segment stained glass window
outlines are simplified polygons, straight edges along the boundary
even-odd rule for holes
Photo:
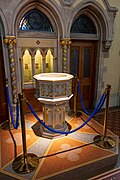
[[[96,34],[96,28],[93,22],[88,16],[84,15],[80,15],[75,21],[72,26],[71,29],[71,33],[81,33],[92,34]]]
[[[25,30],[41,31],[54,32],[52,25],[49,20],[42,12],[37,10],[38,9],[34,9],[34,10],[29,11],[22,19],[19,25],[19,29],[22,30],[27,31]]]

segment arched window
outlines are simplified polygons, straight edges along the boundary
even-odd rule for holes
[[[41,54],[40,50],[38,50],[36,51],[35,60],[35,74],[38,74],[43,72],[43,61],[42,63],[43,59],[42,61],[43,58]]]
[[[31,56],[28,50],[25,50],[23,57],[23,67],[24,73],[23,71],[24,75],[24,82],[31,82],[32,78],[32,67],[31,60]]]
[[[29,30],[36,31],[41,31],[54,32],[52,25],[47,17],[40,11],[36,9],[34,9],[32,10],[25,14],[25,15],[20,22],[19,27],[19,29],[25,31]]]
[[[74,22],[71,28],[71,33],[81,33],[92,34],[96,34],[96,28],[93,22],[88,16],[84,15],[80,15]]]
[[[33,76],[36,74],[44,73],[44,72],[48,73],[53,72],[53,59],[54,59],[53,55],[51,51],[51,49],[46,49],[45,53],[43,53],[40,49],[36,49],[36,53],[32,53],[32,56],[30,53],[32,52],[30,48],[26,49],[25,48],[24,53],[22,59],[23,59],[22,66],[22,70],[23,74],[22,75],[23,83],[26,87],[29,84],[33,85],[31,84],[35,81],[34,80]]]
[[[46,72],[48,73],[49,72],[53,72],[53,56],[50,49],[49,51],[48,49],[46,57]]]

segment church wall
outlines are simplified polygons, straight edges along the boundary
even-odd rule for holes
[[[104,58],[104,65],[106,68],[103,79],[104,79],[105,84],[111,84],[112,88],[111,90],[111,94],[110,103],[112,107],[113,103],[115,105],[120,105],[120,4],[119,0],[109,0],[110,5],[114,6],[118,8],[118,11],[115,18],[114,27],[114,34],[113,41],[111,47],[109,51],[109,58]]]
[[[118,11],[115,18],[114,25],[114,35],[112,44],[109,51],[108,52],[103,54],[102,52],[102,48],[100,49],[100,53],[97,54],[100,64],[99,62],[99,67],[98,71],[99,71],[98,75],[98,79],[100,79],[98,83],[96,83],[96,94],[99,94],[98,98],[102,92],[106,86],[106,84],[110,84],[112,87],[110,101],[110,106],[115,106],[119,104],[120,90],[117,89],[120,89],[120,32],[120,25],[119,21],[120,17],[120,12]],[[74,8],[76,8],[80,2],[88,2],[90,1],[75,0],[71,0],[71,5],[66,5],[68,4],[62,5],[67,1],[63,0],[55,0],[54,3],[56,11],[58,8],[58,10],[63,13],[59,13],[60,19],[62,23],[63,33],[59,33],[57,39],[58,37],[57,47],[61,48],[60,43],[60,38],[69,38],[70,34],[69,35],[68,27],[70,24],[71,17],[73,16],[74,12]],[[3,16],[4,14],[4,19],[2,20],[6,20],[3,23],[5,31],[5,36],[8,35],[15,35],[16,32],[13,32],[13,21],[16,10],[20,5],[21,2],[24,3],[20,0],[0,0],[0,8],[2,11]],[[119,0],[109,0],[109,4],[114,7],[117,7],[120,11],[120,5]],[[58,53],[59,59],[58,67],[58,71],[61,71],[61,63],[62,53],[61,49],[56,53]],[[104,9],[105,11],[105,5],[102,0],[96,0]],[[48,2],[52,4],[52,0]],[[25,3],[29,1],[25,0]],[[6,64],[9,65],[8,61]],[[7,49],[7,46],[4,47]],[[105,66],[102,68],[100,67]],[[10,7],[8,8],[5,7]],[[102,74],[101,76],[99,75]]]

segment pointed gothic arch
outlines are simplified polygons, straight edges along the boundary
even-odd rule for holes
[[[95,63],[95,67],[96,67],[93,75],[95,76],[94,85],[94,90],[92,90],[94,93],[92,97],[93,97],[93,102],[95,107],[95,105],[96,100],[100,97],[105,84],[104,79],[104,75],[105,71],[104,70],[108,68],[105,66],[104,65],[104,58],[109,57],[109,50],[111,46],[113,40],[114,30],[114,21],[117,10],[117,8],[113,7],[110,6],[107,0],[103,0],[104,7],[103,5],[103,7],[96,1],[87,0],[81,2],[76,6],[75,10],[71,19],[71,23],[69,25],[69,33],[71,29],[71,28],[76,20],[76,19],[82,15],[84,15],[91,19],[96,28],[96,34],[83,33],[74,34],[70,33],[71,41],[73,40],[71,39],[78,39],[80,43],[81,40],[83,40],[84,44],[86,40],[92,41],[98,43],[94,46],[98,48],[95,51],[95,57],[94,59]],[[99,90],[98,88],[99,86]]]
[[[114,21],[117,10],[118,9],[109,5],[108,1],[103,1],[103,2],[105,6],[106,10],[97,2],[95,1],[86,0],[88,1],[83,1],[78,4],[75,9],[74,13],[72,15],[71,21],[69,25],[69,34],[73,23],[77,17],[78,17],[82,14],[86,15],[92,20],[95,25],[97,30],[97,34],[96,39],[98,39],[102,41],[102,46],[103,44],[102,50],[107,53],[111,45],[113,38],[114,29],[113,31],[114,25]]]
[[[8,25],[4,14],[2,10],[0,8],[0,30],[2,33],[3,34],[8,34],[9,30],[9,26]]]
[[[17,30],[21,19],[25,14],[33,9],[37,9],[43,13],[49,20],[52,24],[53,28],[55,32],[56,38],[58,35],[58,37],[62,36],[63,32],[63,23],[60,16],[61,12],[60,11],[57,7],[56,2],[51,2],[51,0],[46,2],[47,1],[41,0],[40,0],[37,2],[33,0],[30,2],[29,0],[25,0],[21,2],[20,3],[18,7],[16,7],[12,22],[11,31],[11,33],[16,35],[18,32]]]
[[[33,9],[26,14],[24,16],[21,20],[19,26],[19,30],[26,31],[41,31],[50,32],[54,32],[54,30],[51,23],[47,17],[39,10],[35,9]]]
[[[84,14],[82,14],[76,19],[75,20],[71,28],[71,33],[75,33],[79,34],[77,33],[86,34],[96,34],[96,27],[92,20],[91,21],[91,17],[90,19],[87,15]]]

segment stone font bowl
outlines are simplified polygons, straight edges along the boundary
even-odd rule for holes
[[[34,79],[36,80],[36,94],[37,98],[48,98],[52,99],[68,97],[72,94],[72,81],[73,75],[65,73],[42,73],[40,74],[34,75]]]

